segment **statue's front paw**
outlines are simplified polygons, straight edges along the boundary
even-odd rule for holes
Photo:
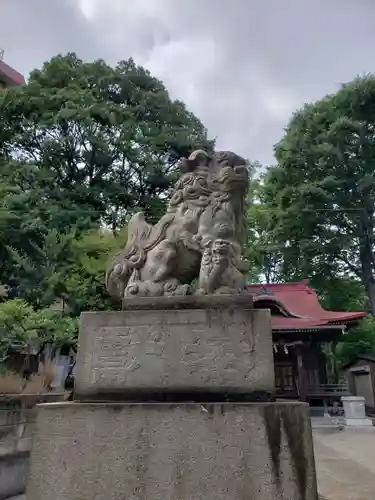
[[[139,290],[139,285],[136,283],[132,283],[126,287],[124,294],[124,296],[136,296],[139,294],[140,288]]]
[[[175,295],[182,296],[190,295],[191,293],[191,289],[190,285],[185,284],[178,287],[177,288],[175,292]]]

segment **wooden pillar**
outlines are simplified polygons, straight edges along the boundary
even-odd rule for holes
[[[307,380],[303,357],[303,344],[295,344],[295,348],[297,363],[298,386],[300,399],[302,401],[307,401],[307,388],[306,384]]]
[[[332,360],[333,375],[334,379],[334,383],[337,384],[339,383],[339,372],[337,364],[336,355],[335,357],[336,348],[338,341],[338,339],[334,339],[332,342],[331,346]]]

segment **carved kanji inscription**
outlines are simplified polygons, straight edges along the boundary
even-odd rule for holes
[[[199,390],[206,388],[214,390],[234,388],[240,390],[263,390],[258,385],[273,385],[273,361],[270,329],[265,312],[242,309],[213,310],[185,310],[129,311],[113,314],[107,325],[98,320],[97,327],[90,316],[90,326],[83,321],[80,337],[80,350],[85,352],[85,362],[80,364],[76,377],[77,387],[85,391],[103,391],[112,389]]]

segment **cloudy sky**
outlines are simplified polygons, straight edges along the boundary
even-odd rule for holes
[[[105,58],[110,64],[132,56],[140,64],[144,65],[165,82],[173,97],[181,98],[205,123],[211,137],[217,137],[218,147],[233,150],[252,159],[268,164],[273,162],[273,144],[278,141],[291,113],[305,102],[317,99],[338,88],[339,84],[363,73],[375,71],[375,0],[0,0],[0,45],[5,51],[5,61],[24,74],[58,53],[74,51],[83,59]]]

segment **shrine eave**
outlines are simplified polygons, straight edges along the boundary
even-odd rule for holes
[[[248,286],[248,290],[252,296],[255,308],[270,308],[272,316],[272,330],[297,330],[312,329],[316,327],[328,327],[332,326],[341,327],[350,326],[356,323],[367,314],[364,312],[349,312],[329,311],[324,309],[321,305],[315,290],[309,287],[307,281],[293,283],[282,283],[261,285],[257,284]]]
[[[301,330],[321,328],[334,329],[343,329],[346,325],[331,325],[324,321],[320,321],[315,319],[304,319],[285,317],[275,316],[271,316],[271,325],[273,330]]]
[[[338,340],[343,335],[345,327],[344,325],[319,325],[303,326],[300,324],[291,323],[293,324],[275,325],[273,322],[272,327],[272,332],[274,341],[280,341],[284,342],[289,341],[310,341],[314,340],[319,342],[323,341],[327,342],[329,341]]]
[[[354,316],[349,319],[348,318],[335,321],[330,321],[322,319],[308,318],[303,318],[287,317],[272,315],[271,318],[272,330],[285,330],[308,329],[321,328],[332,329],[343,329],[351,323],[356,322],[364,316],[361,312],[358,316]]]

